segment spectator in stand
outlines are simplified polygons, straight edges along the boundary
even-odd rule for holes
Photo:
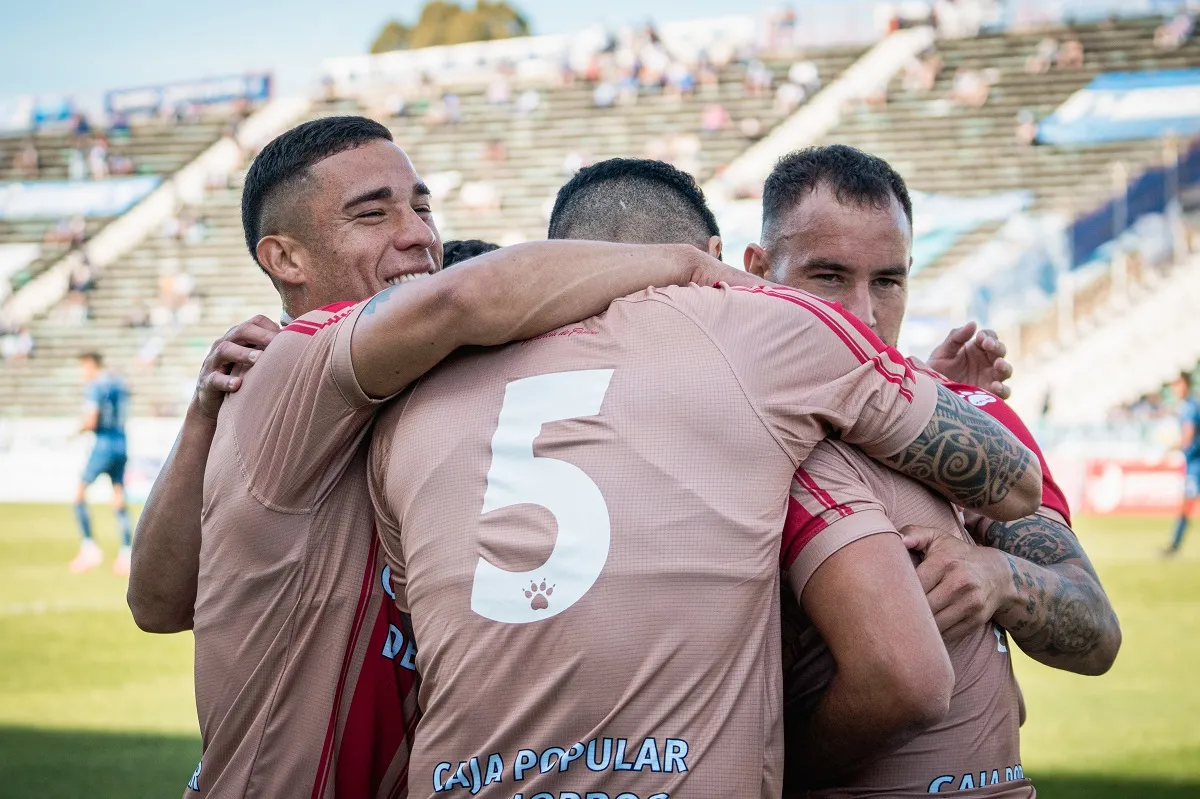
[[[720,79],[717,69],[709,59],[706,53],[702,53],[696,69],[696,76],[701,96],[708,98],[718,97],[720,93]]]
[[[109,176],[108,155],[108,144],[106,138],[101,135],[94,138],[91,148],[88,151],[87,159],[89,172],[93,180],[103,180]]]
[[[605,81],[597,84],[593,91],[593,105],[598,108],[608,108],[614,105],[618,97],[618,88],[613,83]]]
[[[128,116],[122,113],[118,112],[113,114],[108,127],[108,135],[111,140],[126,140],[130,138],[131,134],[130,122]]]
[[[706,106],[702,113],[702,121],[701,119],[702,131],[706,134],[715,134],[727,128],[731,123],[731,119],[729,114],[725,107],[719,103],[713,103]]]
[[[78,140],[82,140],[90,134],[92,129],[90,123],[85,115],[81,113],[74,113],[72,120],[72,130],[74,137]]]
[[[540,107],[542,98],[540,93],[537,89],[530,88],[520,94],[516,103],[516,110],[519,115],[527,115],[532,113]]]
[[[1154,43],[1158,48],[1166,50],[1174,50],[1179,48],[1189,40],[1195,32],[1196,22],[1196,14],[1185,9],[1181,9],[1171,20],[1165,22],[1156,29],[1154,36]]]
[[[949,98],[963,106],[971,108],[979,108],[986,104],[990,89],[988,82],[984,74],[978,69],[960,67],[956,72]]]
[[[765,130],[760,120],[757,117],[751,116],[742,119],[739,124],[739,130],[743,137],[751,141],[756,141],[765,135]]]
[[[774,103],[774,114],[781,116],[789,115],[801,106],[807,98],[807,93],[804,88],[789,81],[784,81],[777,87]]]
[[[13,158],[13,169],[19,178],[27,180],[34,180],[38,178],[40,156],[32,138],[26,138]]]
[[[1034,53],[1026,60],[1025,69],[1028,74],[1046,74],[1057,61],[1059,50],[1059,44],[1056,38],[1048,36],[1042,39],[1037,46]]]
[[[85,238],[86,230],[86,222],[83,217],[77,216],[69,219],[60,220],[46,232],[44,239],[46,243],[65,244],[71,247],[76,247],[82,244]]]
[[[590,163],[590,159],[580,151],[572,150],[567,153],[564,158],[562,169],[564,176],[571,177]]]
[[[1029,146],[1035,143],[1038,131],[1035,115],[1030,109],[1023,109],[1018,113],[1017,122],[1016,137],[1019,143],[1025,146]]]
[[[488,84],[486,91],[486,100],[490,105],[499,106],[506,105],[511,102],[511,85],[507,77],[503,74],[497,73]]]
[[[905,91],[914,94],[925,94],[932,90],[944,65],[944,61],[936,51],[929,51],[922,56],[910,59],[906,64],[902,84]]]
[[[504,164],[508,159],[508,154],[506,145],[504,140],[499,138],[495,138],[488,141],[482,154],[482,160],[487,163],[492,164]]]
[[[788,72],[788,81],[804,89],[806,94],[810,96],[820,90],[822,84],[818,65],[809,59],[793,63]]]
[[[4,335],[0,342],[0,352],[6,362],[17,362],[26,360],[32,356],[35,346],[33,338],[29,331],[28,327],[22,326],[15,331]]]
[[[136,173],[136,165],[131,157],[125,154],[114,154],[109,156],[109,174],[116,176],[130,175]]]
[[[492,183],[480,180],[463,182],[460,192],[460,199],[464,207],[470,211],[494,212],[501,209],[501,199],[499,189]]]
[[[74,181],[81,181],[87,178],[87,156],[82,146],[73,146],[67,149],[66,155],[68,179]]]
[[[771,90],[774,82],[774,76],[770,69],[761,61],[754,59],[747,64],[744,86],[747,93],[753,97],[761,97]]]
[[[1061,45],[1056,61],[1056,66],[1063,69],[1081,69],[1084,65],[1084,49],[1082,44],[1078,38],[1073,36]]]

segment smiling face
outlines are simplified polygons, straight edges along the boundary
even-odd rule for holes
[[[886,208],[840,203],[826,185],[820,184],[783,214],[766,249],[753,246],[745,253],[748,270],[779,283],[810,292],[830,302],[837,302],[868,325],[888,346],[896,346],[906,307],[908,274],[911,261],[912,231],[900,202],[893,196]]]
[[[433,274],[442,268],[442,243],[431,213],[430,194],[403,150],[389,140],[377,139],[335,154],[314,164],[294,189],[301,195],[293,205],[283,232],[263,237],[258,246],[259,259],[281,285],[287,311],[294,317],[336,302],[356,302],[371,296],[391,284]]]

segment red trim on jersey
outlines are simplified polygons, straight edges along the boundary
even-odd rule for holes
[[[334,314],[329,318],[322,322],[303,319],[298,319],[283,328],[281,332],[294,332],[312,336],[322,329],[337,323],[341,321],[350,315],[350,310],[359,303],[341,302],[326,306],[317,310]]]
[[[1043,487],[1042,506],[1059,513],[1071,525],[1071,517],[1068,503],[1065,495],[1054,479],[1044,456],[1035,438],[1016,412],[996,395],[974,386],[946,381],[945,387],[967,401],[967,395],[982,394],[993,400],[980,405],[971,404],[991,416],[1008,430],[1036,455],[1042,471]]]
[[[911,358],[905,358],[905,362],[909,368],[917,372],[927,375],[939,383],[944,385],[949,383],[947,378],[931,368],[927,368],[920,365]]]
[[[372,527],[372,543],[367,562],[367,566],[350,634],[344,654],[342,666],[336,690],[335,699],[328,724],[317,773],[312,792],[313,799],[320,799],[324,794],[333,760],[337,724],[348,675],[353,661],[353,653],[366,616],[371,594],[371,590],[375,577],[375,566],[379,541]]]
[[[851,314],[845,311],[840,305],[829,303],[804,292],[786,293],[778,290],[757,286],[752,288],[740,287],[730,287],[735,291],[763,294],[790,302],[809,311],[824,322],[843,342],[862,364],[871,363],[876,371],[888,381],[899,386],[899,394],[910,403],[914,400],[913,391],[903,384],[911,377],[911,372],[900,353],[892,354],[879,338]],[[809,300],[816,300],[820,304],[836,311],[877,350],[877,356],[872,356],[824,309]],[[891,362],[904,367],[905,372],[902,376],[889,371],[878,356],[885,353]]]
[[[828,492],[821,488],[811,476],[801,467],[796,470],[794,479],[802,485],[825,509],[837,512],[840,517],[844,518],[853,515],[851,511],[843,505],[839,505]]]
[[[804,547],[829,525],[823,518],[810,514],[799,501],[789,495],[787,511],[781,544],[780,565],[785,570],[793,565]]]

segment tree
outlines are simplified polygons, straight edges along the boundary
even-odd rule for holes
[[[504,0],[477,0],[474,9],[465,8],[449,0],[430,0],[422,9],[417,21],[412,27],[396,20],[388,21],[371,46],[371,53],[479,41],[488,41],[530,35],[531,27],[526,17]]]

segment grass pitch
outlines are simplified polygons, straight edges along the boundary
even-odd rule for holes
[[[200,754],[192,689],[192,643],[190,635],[154,636],[137,631],[124,604],[124,582],[109,570],[117,546],[111,510],[101,505],[91,508],[97,536],[110,561],[83,577],[68,574],[66,567],[78,544],[69,505],[0,505],[0,797],[88,797],[92,799],[180,796]],[[1047,799],[1200,798],[1200,520],[1180,559],[1165,562],[1156,555],[1168,537],[1168,519],[1083,519],[1077,526],[1121,617],[1125,641],[1114,670],[1101,678],[1085,678],[1052,671],[1017,654],[1016,666],[1030,708],[1022,745],[1025,770]]]

